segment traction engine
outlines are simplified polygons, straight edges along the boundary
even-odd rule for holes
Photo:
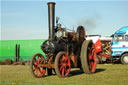
[[[57,25],[56,26],[54,25],[55,17],[55,3],[53,2],[49,2],[48,5],[48,10],[49,28],[49,36],[48,40],[45,41],[41,46],[42,51],[46,54],[46,59],[42,54],[38,53],[32,56],[32,58],[30,64],[31,70],[34,76],[37,77],[44,77],[46,70],[48,75],[52,75],[52,70],[60,77],[67,77],[69,74],[71,70],[71,68],[79,68],[85,73],[94,73],[96,69],[96,63],[97,65],[96,58],[96,51],[95,46],[91,40],[86,40],[86,36],[84,27],[82,26],[78,26],[77,30],[75,33],[74,31],[70,32],[67,31],[66,28],[62,28],[60,23],[59,25],[58,23],[58,19],[55,21],[57,21]]]

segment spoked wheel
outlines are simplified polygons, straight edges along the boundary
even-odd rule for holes
[[[83,70],[85,73],[94,73],[96,69],[97,60],[95,46],[90,39],[89,41],[87,40],[83,42],[81,50],[81,62]]]
[[[34,76],[39,78],[44,76],[44,75],[46,71],[46,67],[40,67],[41,64],[44,64],[45,59],[43,55],[42,57],[42,54],[38,54],[40,53],[36,54],[32,57],[32,58],[30,62],[30,67],[32,72]]]
[[[96,52],[94,44],[90,44],[88,47],[88,50],[89,54],[88,52],[89,59],[88,64],[89,62],[89,66],[90,72],[95,72],[96,68],[97,61]]]
[[[55,68],[56,74],[60,77],[67,77],[69,75],[71,67],[71,63],[69,58],[66,53],[67,52],[59,52],[56,57],[55,60]]]

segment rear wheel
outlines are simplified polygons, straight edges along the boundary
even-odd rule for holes
[[[30,62],[30,66],[32,73],[34,76],[39,78],[44,76],[44,75],[46,71],[46,67],[40,67],[41,64],[44,64],[45,59],[43,55],[42,57],[42,54],[38,53],[39,54],[35,54],[32,58]]]
[[[66,53],[67,52],[59,52],[56,57],[55,60],[55,68],[56,74],[60,77],[67,77],[69,75],[71,67],[71,63],[69,58]]]
[[[95,46],[92,42],[91,40],[87,40],[83,42],[81,50],[81,60],[82,68],[85,73],[94,73],[96,69],[97,60]]]
[[[128,53],[124,54],[121,56],[121,63],[124,64],[128,64]]]

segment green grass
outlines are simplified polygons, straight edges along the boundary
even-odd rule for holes
[[[72,70],[69,77],[64,78],[60,78],[56,75],[48,76],[41,78],[36,78],[32,76],[29,66],[13,65],[1,65],[0,68],[0,82],[10,82],[15,84],[13,85],[128,85],[128,65],[114,64],[100,64],[102,65],[97,65],[97,68],[96,73],[92,74],[88,74],[80,73],[82,72],[78,69],[72,69]]]

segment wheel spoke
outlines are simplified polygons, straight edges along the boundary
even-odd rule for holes
[[[41,65],[44,60],[43,58],[40,63]]]
[[[93,61],[91,64],[91,71],[93,68]]]
[[[37,64],[33,63],[33,66],[37,66]]]
[[[93,61],[91,61],[90,64],[90,70],[92,70],[94,63],[93,65]]]
[[[37,64],[33,63],[33,65],[36,69],[37,68]]]
[[[64,61],[65,56],[63,54],[62,59]]]
[[[62,76],[64,76],[64,67],[62,70]]]
[[[92,68],[94,66],[94,62],[92,62]]]
[[[38,75],[38,71],[39,71],[37,67],[36,72],[37,77]]]
[[[66,66],[64,69],[67,74],[67,71]]]
[[[89,53],[92,53],[92,48],[90,48],[89,51]]]
[[[39,69],[40,75],[42,73],[40,67]]]
[[[62,66],[64,64],[60,63],[59,66]]]
[[[65,64],[68,59],[68,57],[66,55],[64,62]]]
[[[92,60],[92,51],[93,50],[89,49],[89,60]]]
[[[95,57],[95,50],[94,45],[92,45],[89,50],[89,66],[90,70],[92,70],[94,65],[94,61],[93,61]]]
[[[62,65],[59,70],[61,71],[63,67]]]
[[[63,57],[62,55],[59,59],[60,62],[63,62]]]
[[[39,63],[40,57],[38,55],[38,65]]]
[[[91,49],[91,52],[89,54],[89,60],[92,60],[94,57],[95,50],[93,49]]]
[[[68,63],[67,61],[66,66],[70,66],[70,60],[68,60]]]
[[[70,68],[66,70],[68,71],[67,72],[69,73],[70,72]]]
[[[38,65],[38,61],[35,59],[36,64]]]
[[[37,67],[36,67],[32,70],[35,71],[36,71]]]
[[[93,57],[94,56],[95,50],[93,48],[92,53]]]
[[[67,65],[66,63],[66,67],[69,67],[70,66],[69,62]]]
[[[92,55],[90,53],[89,58],[89,60],[92,60]]]

